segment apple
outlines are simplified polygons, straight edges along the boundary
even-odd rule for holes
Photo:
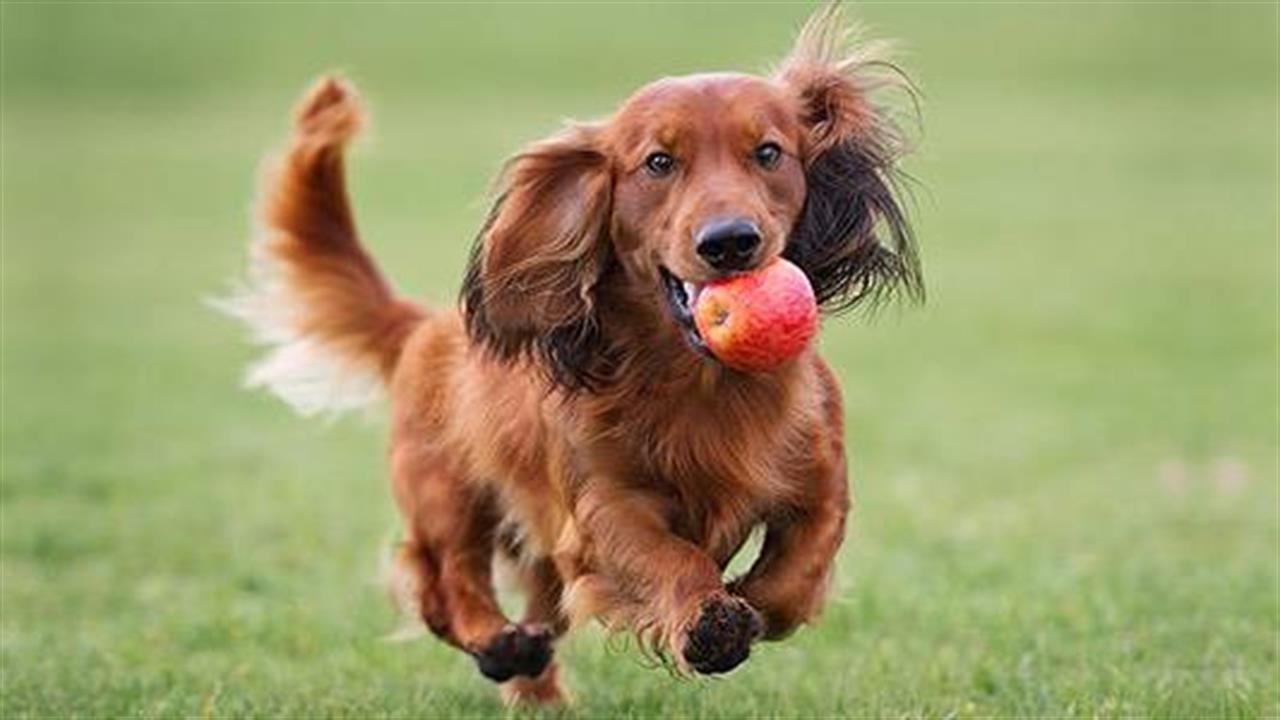
[[[693,310],[695,324],[708,350],[725,365],[738,370],[753,372],[774,371],[804,350],[816,334],[818,322],[817,306],[812,287],[802,270],[787,260],[780,258],[752,272],[737,274],[708,282],[698,292]]]

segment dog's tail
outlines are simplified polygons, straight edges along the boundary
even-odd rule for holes
[[[297,108],[293,135],[283,155],[274,162],[262,185],[258,211],[259,233],[252,244],[248,280],[233,296],[217,304],[245,322],[270,352],[248,369],[247,386],[266,386],[304,415],[351,409],[376,399],[396,365],[407,336],[425,316],[422,309],[396,296],[358,239],[345,187],[343,149],[362,123],[362,111],[353,90],[340,79],[325,77],[307,93]]]

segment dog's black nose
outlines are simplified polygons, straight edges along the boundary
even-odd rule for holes
[[[762,239],[755,223],[743,218],[731,218],[710,221],[699,230],[695,239],[697,254],[701,257],[712,267],[719,270],[740,270],[749,266]]]

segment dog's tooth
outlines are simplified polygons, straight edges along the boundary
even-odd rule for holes
[[[692,282],[684,281],[683,284],[683,290],[691,306],[696,299],[700,288]]]

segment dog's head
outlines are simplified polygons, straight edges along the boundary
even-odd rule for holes
[[[572,388],[591,387],[607,372],[606,334],[601,327],[601,280],[620,272],[628,287],[638,288],[689,340],[691,353],[701,343],[691,319],[691,304],[703,283],[726,274],[747,271],[783,255],[805,271],[824,310],[839,310],[882,297],[898,287],[918,296],[921,279],[910,232],[891,177],[902,147],[894,122],[871,97],[884,86],[905,87],[901,75],[866,46],[846,54],[839,7],[830,4],[807,22],[791,55],[771,77],[731,74],[706,74],[660,80],[638,90],[607,121],[573,124],[559,134],[528,147],[511,160],[503,177],[502,191],[477,242],[462,294],[470,334],[503,357],[532,354],[559,384]]]

